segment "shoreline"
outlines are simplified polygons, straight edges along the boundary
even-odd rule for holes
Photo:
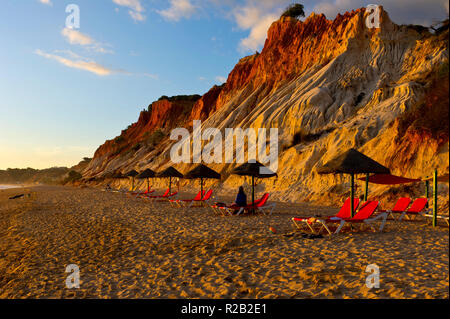
[[[0,184],[0,190],[12,189],[17,188],[23,188],[27,186],[22,185],[5,184]]]

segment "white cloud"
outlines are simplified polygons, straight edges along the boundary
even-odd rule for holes
[[[234,18],[239,28],[241,29],[250,31],[249,36],[240,41],[239,50],[243,52],[258,50],[264,43],[267,36],[267,31],[272,23],[280,17],[282,11],[281,7],[276,7],[260,5],[259,6],[250,2],[246,6],[238,8],[234,10]]]
[[[126,7],[130,9],[128,12],[131,17],[132,17],[134,21],[143,21],[147,18],[144,14],[145,10],[142,4],[141,5],[141,0],[113,0],[114,3],[120,6],[122,6]]]
[[[68,28],[64,28],[61,33],[68,41],[70,44],[89,45],[94,43],[94,41],[91,37],[76,30]]]
[[[227,80],[228,79],[222,76],[216,76],[215,78],[216,82],[222,83],[221,84],[226,82]]]
[[[158,9],[157,12],[159,14],[167,20],[174,21],[178,21],[183,18],[190,18],[195,12],[197,8],[188,0],[170,0],[170,6],[168,9],[159,11]]]
[[[45,58],[56,61],[65,66],[90,72],[100,76],[106,76],[114,74],[119,74],[133,76],[141,76],[151,78],[156,80],[159,79],[158,75],[149,73],[136,73],[121,69],[114,69],[106,67],[98,63],[87,58],[82,57],[75,53],[69,50],[59,50],[52,53],[47,53],[43,51],[38,49],[34,53]]]
[[[64,28],[61,32],[61,33],[71,45],[79,45],[87,47],[90,50],[92,50],[99,53],[113,53],[113,51],[105,48],[103,47],[105,46],[96,41],[88,35],[80,32],[74,29],[66,28]]]
[[[51,6],[53,5],[51,1],[52,0],[39,0],[40,3]]]
[[[71,59],[59,55],[47,53],[39,49],[34,52],[38,55],[44,57],[48,59],[54,60],[68,67],[78,69],[84,70],[95,74],[101,76],[105,76],[110,75],[118,72],[103,66],[93,61],[82,58],[76,55],[71,55]]]

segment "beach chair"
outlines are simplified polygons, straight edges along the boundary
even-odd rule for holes
[[[128,194],[133,197],[140,197],[146,195],[151,194],[155,192],[155,190],[149,190],[151,191],[139,192],[129,192]]]
[[[431,211],[431,210],[426,207],[428,202],[428,198],[418,198],[414,200],[414,201],[408,209],[401,212],[391,212],[394,213],[399,213],[401,214],[399,218],[398,217],[398,221],[401,221],[404,217],[409,220],[413,220],[416,216],[421,216],[426,217],[425,215]]]
[[[245,208],[250,206],[259,205],[263,200],[265,201],[263,204],[266,202],[269,194],[265,193],[260,199],[255,200],[253,204],[248,205],[244,207],[238,205],[234,203],[229,205],[221,205],[215,204],[210,206],[217,214],[226,216],[228,215],[232,216],[241,214],[245,209]]]
[[[439,220],[444,220],[446,222],[447,226],[450,226],[449,221],[449,217],[447,216],[442,216],[438,215],[437,218]],[[433,214],[425,213],[423,216],[425,217],[432,218],[433,218]]]
[[[168,188],[163,195],[149,195],[147,194],[142,197],[148,199],[158,198],[165,197],[169,195],[169,193],[170,189]]]
[[[194,201],[198,201],[202,199],[202,198],[205,194],[205,191],[199,191],[196,196],[192,199],[170,199],[169,202],[173,205],[177,205],[175,206],[181,207],[185,206],[185,203],[190,203]]]
[[[378,212],[382,213],[386,213],[394,219],[395,219],[394,215],[392,214],[397,213],[401,213],[407,210],[411,202],[411,199],[406,197],[402,197],[397,201],[392,210],[378,210]]]
[[[294,224],[298,229],[303,230],[305,228],[301,226],[307,226],[310,231],[315,235],[316,231],[313,227],[317,218],[315,217],[301,218],[303,217],[293,217],[292,220]],[[347,218],[351,218],[351,198],[347,198],[341,208],[336,215],[328,217],[324,220],[327,220],[333,217],[342,218],[342,219]],[[356,211],[360,202],[359,198],[354,198],[354,207],[355,211]]]
[[[237,215],[239,215],[244,212],[247,211],[257,211],[262,213],[265,215],[271,215],[277,203],[273,203],[269,204],[267,202],[270,194],[269,193],[265,193],[261,198],[260,200],[256,201],[252,204],[242,207],[241,208],[237,213]]]
[[[159,196],[154,197],[152,200],[154,202],[166,202],[170,200],[170,198],[172,198],[178,195],[178,191],[176,191],[170,194]]]
[[[381,219],[381,223],[379,229],[380,233],[384,228],[388,213],[381,213],[374,217],[372,217],[376,210],[379,205],[379,201],[369,201],[364,203],[358,211],[353,218],[347,218],[331,217],[326,220],[322,220],[318,219],[314,222],[321,224],[321,229],[325,229],[328,233],[330,235],[339,233],[345,225],[367,225],[375,231],[377,229],[371,224],[380,219]],[[339,224],[334,232],[331,231],[329,227],[330,224]]]
[[[230,216],[234,215],[234,211],[236,211],[240,209],[240,206],[239,206],[235,204],[225,205],[221,205],[217,203],[210,206],[215,213],[219,215],[225,216],[230,215]]]
[[[201,205],[205,204],[209,206],[208,203],[213,197],[212,198],[213,190],[211,189],[199,200],[195,200],[190,202],[189,207],[190,207],[195,203],[197,202],[201,204]]]

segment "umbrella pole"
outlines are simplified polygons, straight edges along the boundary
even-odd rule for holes
[[[353,219],[354,215],[354,173],[352,173],[351,176],[351,216]]]
[[[171,193],[171,177],[169,177],[169,196]]]
[[[203,178],[201,178],[201,198],[203,198]]]
[[[365,185],[364,200],[365,201],[369,200],[368,199],[368,195],[369,181],[369,174],[366,174]]]
[[[437,201],[438,198],[437,193],[437,170],[435,170],[433,176],[433,195],[434,199],[433,204],[433,220],[432,224],[434,228],[435,227],[437,226],[437,216],[438,212]]]
[[[149,178],[147,178],[147,194],[150,190],[149,183]]]
[[[425,181],[425,186],[426,188],[425,193],[425,197],[428,199],[429,197],[429,181],[427,181],[429,180]],[[429,205],[428,201],[427,202],[426,206],[428,209]]]

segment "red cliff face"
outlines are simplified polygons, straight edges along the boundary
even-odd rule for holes
[[[204,95],[196,102],[192,109],[191,116],[190,114],[189,122],[192,122],[192,120],[204,120],[217,109],[216,106],[217,99],[220,93],[222,92],[223,86],[217,86],[215,85]],[[190,125],[188,122],[188,126]]]
[[[283,17],[272,24],[268,31],[268,35],[262,53],[242,58],[229,75],[228,79],[218,99],[217,106],[218,109],[229,100],[234,93],[248,85],[255,87],[263,84],[271,88],[276,87],[285,80],[291,79],[312,66],[325,64],[341,53],[348,44],[348,38],[363,33],[364,13],[364,8],[351,12],[347,12],[343,15],[338,15],[335,20],[327,20],[323,14],[317,15],[313,13],[303,22],[295,18]],[[359,18],[355,24],[354,16]]]

